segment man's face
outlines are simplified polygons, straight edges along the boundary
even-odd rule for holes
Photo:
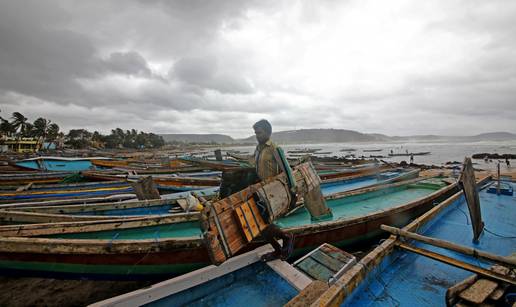
[[[270,136],[263,128],[259,127],[255,128],[254,129],[256,138],[258,142],[258,143],[263,144],[267,142]]]

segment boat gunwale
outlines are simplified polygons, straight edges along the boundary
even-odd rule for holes
[[[193,213],[186,213],[163,215],[157,215],[140,217],[116,218],[101,220],[76,221],[53,223],[28,224],[20,225],[14,225],[0,226],[0,236],[8,237],[11,236],[36,236],[60,234],[74,234],[90,232],[105,231],[155,226],[166,224],[173,224],[187,222],[194,222],[199,220],[200,213],[197,212]]]

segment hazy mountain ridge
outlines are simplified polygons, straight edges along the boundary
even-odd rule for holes
[[[164,138],[165,142],[170,143],[174,142],[195,143],[209,143],[213,142],[218,143],[225,143],[230,144],[235,142],[235,140],[229,136],[221,134],[159,134]]]
[[[280,144],[303,144],[326,143],[349,143],[372,142],[425,142],[423,141],[462,142],[491,141],[511,141],[516,140],[516,134],[505,132],[494,132],[484,133],[472,136],[450,136],[428,135],[400,136],[389,136],[382,134],[375,133],[367,134],[351,130],[339,129],[302,129],[298,130],[294,130],[274,132],[272,136],[273,141]],[[166,142],[171,142],[176,141],[188,143],[208,143],[212,142],[224,144],[256,144],[256,139],[253,135],[243,139],[234,139],[230,136],[219,134],[161,134]]]

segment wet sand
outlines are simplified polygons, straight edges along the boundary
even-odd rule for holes
[[[132,291],[156,283],[156,281],[100,281],[78,280],[62,280],[38,278],[12,277],[0,277],[0,306],[57,306],[61,307],[76,306],[83,306],[118,295]]]

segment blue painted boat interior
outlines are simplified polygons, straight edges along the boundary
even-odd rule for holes
[[[169,214],[172,207],[171,205],[159,205],[155,206],[132,208],[126,208],[109,210],[95,211],[86,211],[78,213],[71,213],[74,215],[86,215],[109,216],[131,216],[154,215],[162,215]]]
[[[281,306],[285,304],[299,292],[278,275],[264,263],[259,262],[244,268],[202,284],[169,296],[143,306],[153,306],[157,307],[164,306],[242,306],[251,307],[274,306]]]
[[[52,171],[81,171],[91,169],[93,165],[90,160],[86,160],[68,161],[58,160],[44,159],[40,160],[44,168],[40,168],[38,162],[34,160],[17,162],[16,164],[22,166],[35,169],[42,169]]]
[[[328,183],[323,183],[321,186],[321,190],[324,196],[328,195],[360,188],[371,186],[400,175],[400,172],[395,172],[391,171],[389,172],[385,172],[380,174],[380,176],[372,175],[374,176],[367,176],[351,179]]]
[[[366,278],[354,292],[343,302],[343,306],[445,306],[445,293],[447,289],[471,275],[472,273],[428,258],[405,251],[396,250],[382,260],[379,265],[370,272]],[[485,224],[485,229],[477,245],[472,242],[473,233],[467,205],[463,197],[457,200],[418,231],[426,236],[442,239],[499,255],[508,256],[516,251],[516,198],[512,196],[491,194],[485,189],[479,192],[481,206],[482,218]],[[446,255],[462,261],[487,268],[492,264],[455,252],[421,243],[412,243],[413,245]],[[515,183],[509,183],[514,189]]]

